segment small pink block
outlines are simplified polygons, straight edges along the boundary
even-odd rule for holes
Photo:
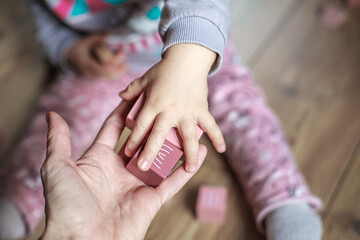
[[[227,201],[227,196],[228,192],[226,187],[220,186],[202,186],[199,190],[197,199],[196,210],[196,215],[198,220],[202,222],[215,223],[223,223],[225,220]]]
[[[337,29],[344,25],[349,19],[349,17],[346,11],[342,8],[333,4],[327,4],[323,6],[322,5],[319,12],[319,16],[322,23],[329,28],[333,29]]]
[[[135,126],[135,122],[137,117],[145,102],[145,93],[142,93],[139,97],[134,105],[128,114],[126,118],[126,126],[130,128],[132,130]],[[178,148],[182,149],[183,147],[181,138],[178,132],[175,128],[171,128],[166,138],[166,140],[167,140],[173,144]],[[199,140],[203,133],[203,132],[201,128],[196,125],[197,131],[197,136]]]
[[[349,6],[354,7],[359,7],[360,5],[360,0],[348,0],[346,1]]]
[[[171,143],[168,141],[166,139],[149,170],[145,172],[140,170],[137,165],[138,158],[142,150],[143,150],[144,144],[141,146],[133,157],[129,162],[126,167],[130,172],[141,180],[145,183],[150,186],[158,186],[169,174],[176,164],[180,158],[182,156],[183,152]]]

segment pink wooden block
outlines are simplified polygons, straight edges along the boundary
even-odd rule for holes
[[[359,7],[360,5],[360,0],[347,0],[347,4],[352,7]]]
[[[141,180],[148,185],[153,186],[158,186],[170,173],[180,158],[182,156],[183,152],[170,142],[166,140],[165,141],[161,149],[157,155],[154,161],[149,170],[145,172],[140,170],[137,165],[138,158],[144,146],[144,144],[141,146],[133,157],[129,162],[126,167],[130,172]]]
[[[134,128],[136,119],[145,102],[145,95],[146,94],[142,93],[128,114],[126,120],[126,126],[132,129]],[[175,128],[171,128],[166,138],[166,140],[167,140],[173,144],[178,148],[183,149],[182,142],[181,138],[178,132]],[[201,128],[197,126],[196,125],[197,131],[197,136],[199,140],[201,136],[202,136],[203,132]]]
[[[225,219],[227,202],[227,194],[228,192],[226,187],[220,186],[205,186],[200,187],[198,194],[196,208],[196,215],[198,220],[202,222],[213,223],[223,223]]]

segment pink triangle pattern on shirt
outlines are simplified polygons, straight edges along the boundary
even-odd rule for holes
[[[73,0],[60,0],[57,5],[53,8],[54,13],[61,19],[63,20],[66,19],[72,9],[73,9],[75,1]]]
[[[61,19],[64,20],[68,18],[70,14],[72,9],[73,9],[75,4],[75,0],[60,0],[53,8],[54,13]],[[111,8],[113,7],[113,5],[104,1],[100,0],[85,0],[86,4],[88,7],[91,13],[98,13]]]

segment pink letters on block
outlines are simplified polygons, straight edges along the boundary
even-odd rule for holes
[[[158,186],[169,174],[179,160],[183,153],[182,151],[168,141],[166,140],[162,146],[161,150],[160,150],[155,159],[149,170],[145,172],[140,170],[137,165],[137,161],[140,154],[143,148],[144,144],[139,148],[137,152],[134,156],[129,162],[126,167],[131,173],[148,185],[153,186]]]

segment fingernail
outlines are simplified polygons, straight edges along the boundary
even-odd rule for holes
[[[224,144],[222,145],[221,145],[219,149],[221,153],[225,152],[226,150],[226,145]]]
[[[145,171],[149,170],[150,166],[150,162],[144,159],[145,160],[140,160],[140,163],[139,161],[138,165],[140,169],[140,170]]]
[[[126,148],[125,151],[125,155],[128,157],[132,157],[133,155],[132,151],[130,149]]]
[[[192,164],[191,164],[187,167],[187,171],[191,173],[195,172],[197,168],[196,165]]]

